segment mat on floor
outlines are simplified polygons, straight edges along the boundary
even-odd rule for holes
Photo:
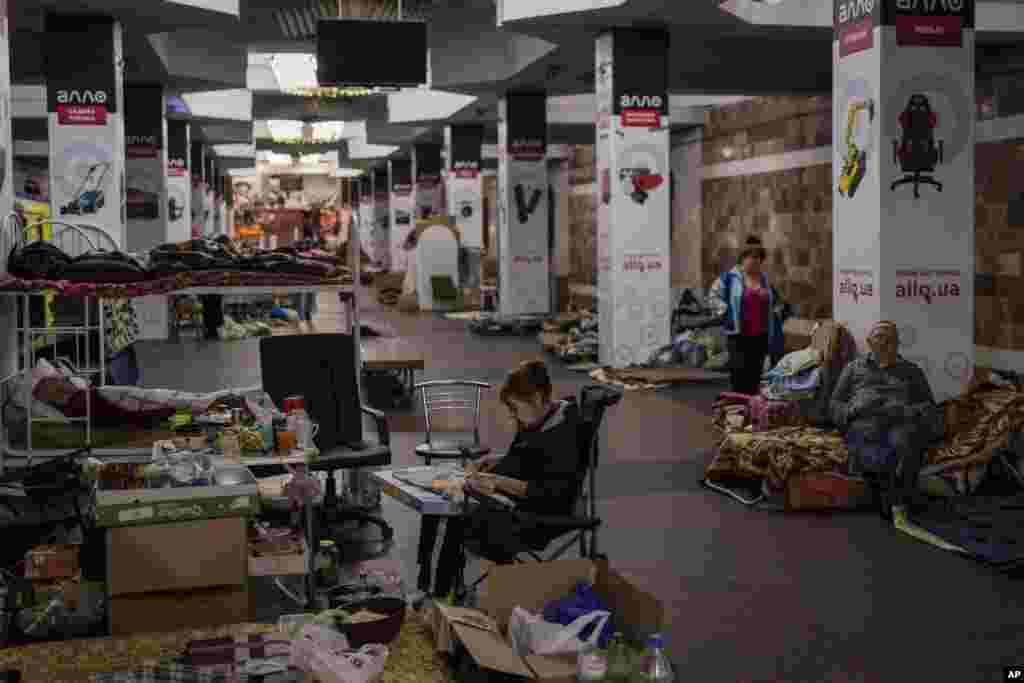
[[[461,312],[452,312],[443,314],[445,319],[457,321],[468,321],[470,322],[479,320],[486,314],[481,311],[463,311]]]
[[[619,386],[627,390],[636,390],[655,389],[675,384],[720,382],[728,379],[728,375],[712,372],[698,368],[678,367],[674,368],[637,368],[619,369],[603,368],[595,370],[590,373],[591,378],[599,382]]]
[[[64,641],[38,644],[0,650],[0,670],[20,670],[23,683],[87,683],[94,675],[123,671],[135,671],[170,661],[183,655],[190,641],[229,637],[238,638],[246,635],[276,631],[276,626],[261,624],[238,624],[218,628],[179,631],[165,634],[149,634],[127,637]],[[390,654],[380,683],[441,683],[449,680],[448,668],[441,656],[436,653],[429,628],[417,613],[409,612],[398,639],[389,645]]]
[[[948,550],[958,550],[979,561],[1001,570],[1009,570],[1024,566],[1024,494],[1016,496],[995,498],[978,497],[936,502],[926,508],[908,513],[908,521],[941,541]]]

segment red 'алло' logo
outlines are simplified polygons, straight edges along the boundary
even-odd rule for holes
[[[921,300],[929,304],[941,299],[953,299],[961,297],[960,273],[956,271],[914,271],[904,272],[897,272],[896,298],[901,299]]]

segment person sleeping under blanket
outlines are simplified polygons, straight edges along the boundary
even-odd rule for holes
[[[943,437],[943,415],[936,403],[926,375],[919,366],[899,356],[899,333],[895,322],[881,321],[872,328],[868,338],[869,354],[850,363],[841,374],[833,391],[829,407],[831,420],[843,431],[853,474],[864,474],[878,495],[882,516],[891,519],[892,507],[919,503],[918,477],[928,448]]]
[[[538,515],[571,516],[586,472],[580,471],[578,437],[580,419],[577,404],[567,401],[552,401],[552,386],[546,365],[539,360],[522,364],[509,375],[500,391],[500,400],[509,410],[519,426],[505,456],[486,456],[470,466],[471,473],[466,482],[466,488],[481,494],[501,494],[515,501],[517,510]],[[467,540],[472,539],[488,560],[509,563],[523,546],[542,547],[554,539],[552,532],[534,528],[522,528],[511,514],[485,506],[472,506],[465,516],[448,518],[434,577],[433,596],[443,598],[451,594],[465,559],[463,549]],[[439,517],[423,516],[418,556],[420,566],[419,589],[430,592],[431,562],[439,526]]]
[[[54,377],[40,380],[33,391],[33,398],[57,408],[68,418],[83,418],[89,415],[95,426],[115,426],[146,427],[174,416],[175,408],[157,404],[141,405],[135,410],[128,410],[107,399],[101,394],[96,386],[81,387],[64,377]]]

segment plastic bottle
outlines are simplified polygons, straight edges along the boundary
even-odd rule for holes
[[[664,640],[661,634],[654,634],[648,640],[647,649],[642,660],[640,680],[661,683],[671,683],[675,680],[669,660],[664,651]]]
[[[599,681],[607,681],[607,655],[593,644],[587,643],[579,652],[577,656],[577,683],[593,683]]]
[[[630,654],[622,632],[616,632],[609,645],[607,656],[607,672],[604,680],[610,683],[630,683],[633,673]]]
[[[321,540],[319,550],[316,557],[315,566],[316,575],[320,584],[324,586],[332,586],[337,582],[338,574],[337,552],[334,541],[330,540]]]

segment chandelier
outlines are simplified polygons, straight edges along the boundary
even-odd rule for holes
[[[371,95],[375,93],[375,89],[367,88],[351,87],[347,88],[331,87],[308,87],[304,88],[293,88],[286,91],[290,95],[309,98],[338,99],[359,97]]]

